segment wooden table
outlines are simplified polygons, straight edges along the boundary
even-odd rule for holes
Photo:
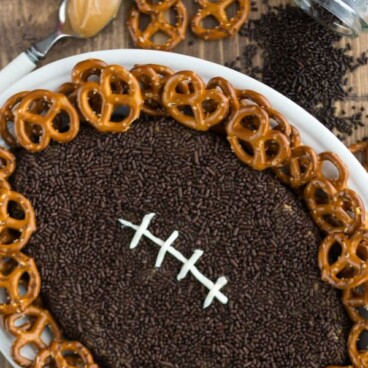
[[[27,49],[31,44],[53,31],[57,22],[59,1],[35,0],[14,0],[8,1],[0,0],[0,24],[1,42],[0,67],[4,66],[14,58],[22,51]],[[127,30],[126,23],[126,13],[131,4],[131,0],[124,0],[116,21],[95,38],[87,40],[70,39],[62,42],[55,46],[49,54],[43,64],[65,57],[90,51],[107,49],[128,48],[134,47]],[[234,61],[242,52],[247,43],[247,38],[237,36],[230,40],[207,42],[199,40],[188,34],[187,39],[175,49],[175,52],[195,56],[221,64]],[[358,108],[365,105],[367,111],[368,105],[368,66],[360,68],[351,75],[351,81],[354,88],[354,96],[337,105],[338,109],[342,109],[348,112],[354,104]],[[351,41],[353,55],[359,55],[363,51],[368,49],[368,34]],[[368,118],[367,124],[355,132],[353,136],[347,139],[345,143],[349,144],[368,135]],[[10,368],[10,367],[0,355],[0,368]],[[262,0],[255,0],[260,13],[263,9]],[[271,3],[284,4],[289,0],[270,0]],[[184,0],[188,7],[193,8],[192,1]],[[252,12],[250,17],[256,17],[260,15]],[[342,40],[342,44],[346,45],[346,40]]]

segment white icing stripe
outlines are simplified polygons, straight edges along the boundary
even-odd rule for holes
[[[185,262],[180,272],[177,276],[177,280],[180,281],[186,277],[188,272],[192,270],[195,264],[203,254],[204,253],[202,250],[198,249],[196,249],[190,259]]]
[[[172,245],[179,235],[178,231],[174,231],[166,241],[164,241],[151,233],[148,229],[148,227],[155,214],[153,213],[145,215],[140,226],[138,226],[130,222],[123,219],[118,220],[123,227],[129,227],[136,231],[130,245],[130,249],[135,248],[138,244],[143,235],[161,248],[157,257],[155,266],[160,267],[166,254],[169,253],[182,263],[183,265],[180,272],[177,277],[178,281],[179,281],[186,277],[187,273],[191,272],[194,277],[209,290],[209,292],[203,304],[203,308],[206,308],[210,306],[215,298],[225,305],[228,301],[228,297],[223,294],[220,289],[227,284],[227,279],[223,276],[221,277],[214,283],[199,271],[195,264],[203,254],[203,251],[198,249],[194,251],[192,256],[189,260],[181,253],[172,246]]]
[[[140,240],[144,233],[147,229],[151,221],[155,215],[154,213],[150,213],[145,216],[144,217],[140,226],[137,230],[132,240],[130,245],[130,249],[134,249],[138,245]]]
[[[178,231],[174,231],[161,247],[156,260],[155,267],[158,268],[160,267],[163,261],[166,254],[173,243],[178,237],[179,234]]]
[[[219,278],[218,279],[215,284],[211,289],[206,298],[204,302],[203,308],[205,308],[209,307],[212,303],[214,298],[218,296],[217,295],[222,287],[226,285],[227,284],[227,280],[225,276],[224,278],[223,276]]]

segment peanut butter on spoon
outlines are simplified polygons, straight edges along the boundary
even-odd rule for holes
[[[73,31],[76,34],[82,37],[92,37],[101,31],[116,15],[121,4],[121,0],[68,0],[67,11],[68,20]]]

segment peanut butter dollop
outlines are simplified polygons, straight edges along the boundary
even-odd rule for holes
[[[68,0],[68,7],[67,11],[68,19],[73,30],[76,34],[82,37],[92,37],[101,31],[116,15],[121,4],[121,0]]]

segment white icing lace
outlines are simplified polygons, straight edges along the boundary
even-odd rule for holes
[[[160,247],[160,249],[155,262],[155,267],[159,268],[162,264],[167,253],[170,254],[183,264],[182,268],[177,276],[177,280],[179,281],[185,278],[189,272],[202,284],[209,290],[203,304],[203,308],[208,308],[212,303],[215,298],[225,305],[228,301],[228,297],[223,294],[221,290],[227,283],[226,277],[222,276],[214,283],[199,271],[196,264],[200,258],[204,253],[203,250],[195,249],[193,255],[188,259],[180,252],[172,246],[175,241],[179,236],[179,232],[175,230],[165,242],[151,233],[148,229],[150,223],[155,215],[153,212],[144,216],[143,220],[139,226],[123,219],[118,220],[122,227],[128,227],[136,231],[130,243],[130,249],[136,248],[143,236],[147,238]]]

